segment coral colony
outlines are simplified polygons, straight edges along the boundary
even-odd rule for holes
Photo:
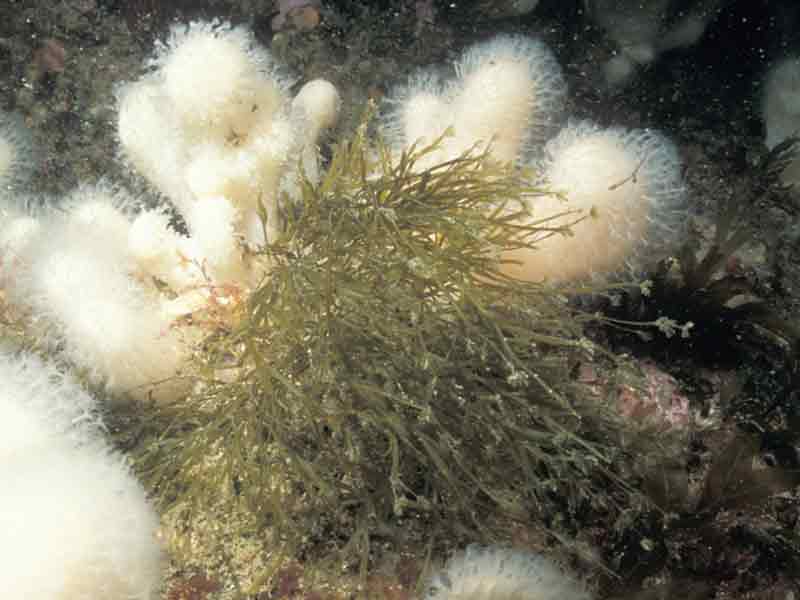
[[[130,472],[123,458],[107,446],[94,399],[71,377],[33,356],[4,349],[0,351],[0,429],[2,433],[0,445],[0,557],[3,563],[0,580],[4,598],[41,600],[106,598],[113,599],[153,599],[159,587],[162,555],[156,540],[158,517],[148,503],[143,489]]]
[[[396,92],[385,121],[384,133],[397,149],[405,148],[418,139],[429,143],[449,128],[454,134],[446,139],[439,150],[428,155],[422,167],[449,160],[471,149],[477,141],[490,142],[490,152],[497,160],[531,167],[541,177],[537,182],[555,192],[528,204],[529,224],[539,222],[554,230],[572,225],[573,236],[548,234],[531,248],[510,251],[503,254],[508,274],[527,281],[566,281],[641,268],[642,248],[648,244],[652,252],[675,235],[684,197],[677,152],[673,144],[658,132],[647,130],[604,129],[587,121],[571,121],[551,140],[560,123],[566,90],[560,68],[551,51],[542,42],[522,36],[499,36],[467,49],[455,66],[456,78],[442,83],[428,73],[421,73]],[[599,216],[575,223],[576,218],[592,214]]]
[[[117,127],[122,159],[164,199],[161,207],[144,208],[124,191],[107,184],[81,186],[60,203],[59,209],[25,213],[19,193],[31,160],[23,127],[13,116],[0,119],[2,295],[10,310],[24,318],[38,347],[112,398],[130,397],[163,404],[192,392],[184,372],[204,335],[203,319],[228,319],[271,272],[267,253],[256,253],[278,233],[286,210],[278,198],[299,202],[299,173],[315,183],[322,173],[316,145],[321,132],[335,123],[340,103],[336,88],[326,81],[310,81],[291,99],[288,78],[247,29],[214,23],[174,27],[167,41],[157,48],[147,75],[119,87]],[[395,153],[445,137],[417,166],[425,168],[483,148],[496,160],[538,173],[534,182],[554,193],[523,200],[521,223],[546,223],[546,233],[531,247],[502,250],[499,256],[509,274],[531,282],[565,282],[639,269],[641,249],[659,246],[675,234],[675,217],[682,209],[683,193],[676,150],[661,134],[646,130],[605,129],[587,122],[569,122],[559,134],[566,87],[555,57],[541,41],[519,36],[500,36],[465,50],[449,80],[422,72],[392,94],[379,130]],[[9,597],[42,600],[155,598],[160,557],[153,514],[121,458],[107,447],[94,402],[70,376],[30,355],[8,349],[0,357],[1,482],[0,519],[1,587]],[[435,581],[432,597],[487,598],[550,598],[560,594],[537,592],[537,586],[561,586],[577,599],[587,595],[541,558],[470,550]],[[481,584],[485,571],[502,582]]]
[[[426,600],[506,600],[519,599],[542,600],[591,600],[591,594],[572,579],[570,575],[544,557],[504,548],[487,548],[470,545],[464,552],[453,557],[441,572],[437,573],[430,582]]]

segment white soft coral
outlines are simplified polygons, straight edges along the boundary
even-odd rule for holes
[[[506,272],[527,281],[566,281],[627,271],[639,272],[646,260],[655,260],[677,238],[685,208],[685,190],[682,180],[679,155],[673,143],[656,131],[643,129],[603,128],[587,121],[573,121],[545,146],[544,156],[537,164],[544,186],[555,193],[535,196],[529,202],[530,220],[547,228],[566,227],[577,219],[584,219],[569,228],[569,232],[550,234],[537,241],[535,249],[522,248],[504,254]]]
[[[277,67],[268,52],[260,47],[247,29],[214,22],[196,22],[186,26],[174,26],[166,43],[161,44],[151,64],[157,69],[142,80],[120,87],[118,129],[123,154],[132,166],[173,203],[186,220],[191,234],[198,233],[190,218],[195,202],[210,197],[224,197],[242,212],[235,242],[264,243],[263,236],[252,236],[255,229],[246,227],[263,204],[270,209],[277,204],[280,180],[299,140],[289,126],[289,80]],[[232,273],[228,280],[235,280],[239,273]]]
[[[385,113],[383,130],[392,146],[401,151],[416,143],[423,145],[430,144],[449,129],[451,133],[436,151],[428,153],[421,162],[421,168],[451,160],[477,146],[490,149],[492,156],[503,162],[515,162],[554,132],[563,112],[566,86],[559,64],[550,49],[541,40],[524,36],[501,35],[467,48],[455,65],[455,76],[444,83],[434,73],[424,72],[416,75],[407,84],[392,93],[389,102],[390,110]]]
[[[294,104],[289,101],[289,82],[247,29],[214,22],[198,22],[185,26],[175,26],[150,63],[153,68],[142,79],[119,88],[118,133],[123,155],[177,210],[187,231],[176,229],[166,206],[146,210],[134,217],[135,203],[109,186],[84,186],[66,199],[59,211],[50,211],[35,220],[18,209],[0,228],[0,249],[4,256],[0,280],[9,299],[38,325],[38,331],[96,383],[105,383],[110,392],[172,401],[189,390],[183,371],[193,346],[204,333],[198,325],[204,310],[217,311],[220,306],[233,307],[268,271],[267,259],[256,253],[279,228],[279,195],[297,189],[300,161],[312,178],[318,177],[316,141],[321,132],[335,121],[340,102],[334,86],[320,80],[305,85]]]
[[[0,563],[0,588],[6,598],[33,600],[154,600],[159,586],[162,555],[157,538],[158,520],[143,491],[120,456],[110,450],[103,439],[104,428],[94,401],[74,379],[30,354],[17,354],[6,348],[0,351],[0,490]]]
[[[116,395],[130,394],[142,398],[171,399],[188,388],[178,375],[189,353],[195,330],[174,328],[174,315],[167,315],[163,308],[165,300],[139,267],[129,245],[131,223],[124,211],[126,199],[106,189],[86,185],[67,198],[62,211],[54,211],[40,219],[38,228],[24,244],[18,240],[14,244],[14,260],[5,274],[8,296],[12,303],[27,310],[32,316],[35,332],[53,349],[58,348],[95,383],[103,383]]]
[[[95,402],[73,379],[54,367],[29,354],[16,354],[8,348],[0,348],[0,436],[0,460],[7,460],[11,457],[35,448],[68,441],[76,447],[95,443],[102,438],[104,430]]]
[[[454,557],[443,570],[432,579],[425,600],[591,600],[591,595],[565,571],[543,556],[500,547],[488,547],[470,546],[462,553]]]
[[[156,537],[158,522],[154,511],[148,506],[144,492],[129,472],[120,457],[98,448],[75,448],[63,445],[53,445],[18,457],[13,461],[0,461],[0,480],[4,489],[0,502],[0,556],[3,566],[0,576],[0,585],[6,598],[33,600],[150,600],[156,598],[160,579],[161,555]]]

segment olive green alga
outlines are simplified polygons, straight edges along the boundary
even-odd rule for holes
[[[141,474],[155,492],[167,519],[175,513],[189,530],[195,516],[212,509],[229,539],[258,538],[279,560],[323,542],[325,551],[366,570],[373,536],[391,537],[410,519],[423,521],[431,543],[444,539],[492,540],[485,524],[496,516],[515,521],[546,520],[547,514],[608,502],[607,486],[623,449],[620,420],[610,406],[575,383],[569,373],[578,360],[597,350],[582,334],[587,317],[570,309],[565,295],[555,287],[512,281],[498,271],[500,250],[526,245],[547,230],[547,223],[521,226],[514,224],[525,199],[544,193],[528,185],[526,173],[493,163],[487,154],[469,154],[423,171],[414,165],[430,147],[391,157],[383,146],[368,148],[363,125],[351,143],[339,145],[319,186],[303,182],[299,201],[285,207],[282,234],[265,249],[272,267],[262,284],[242,304],[234,326],[217,328],[198,354],[200,381],[194,394],[177,405],[154,407],[137,454]]]

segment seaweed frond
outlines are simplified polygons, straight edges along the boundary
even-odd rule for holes
[[[140,470],[160,496],[165,510],[188,503],[246,511],[265,544],[296,555],[319,547],[359,566],[364,575],[375,536],[398,536],[413,523],[423,523],[428,539],[492,540],[484,525],[490,516],[514,521],[547,520],[559,511],[606,504],[611,467],[622,451],[619,419],[611,408],[578,386],[569,375],[576,358],[595,351],[582,333],[585,317],[571,311],[565,297],[554,287],[517,282],[500,273],[500,251],[530,243],[548,224],[518,225],[525,198],[543,192],[530,187],[524,174],[492,162],[486,154],[470,153],[428,169],[418,169],[419,160],[435,147],[414,148],[396,158],[385,147],[368,148],[363,128],[350,143],[339,146],[321,183],[302,183],[302,198],[289,209],[284,234],[264,250],[272,266],[268,277],[249,299],[244,315],[232,330],[207,343],[204,387],[183,404],[160,409],[168,430],[154,433],[139,455]]]

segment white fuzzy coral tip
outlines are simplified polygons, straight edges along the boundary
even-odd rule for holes
[[[322,79],[315,79],[305,84],[293,100],[293,108],[301,108],[312,129],[317,132],[332,126],[337,120],[341,104],[341,98],[335,86],[331,83]]]
[[[426,600],[591,600],[591,595],[567,573],[543,556],[499,547],[485,548],[470,545],[463,554],[458,555],[450,561],[445,569],[432,580]]]

